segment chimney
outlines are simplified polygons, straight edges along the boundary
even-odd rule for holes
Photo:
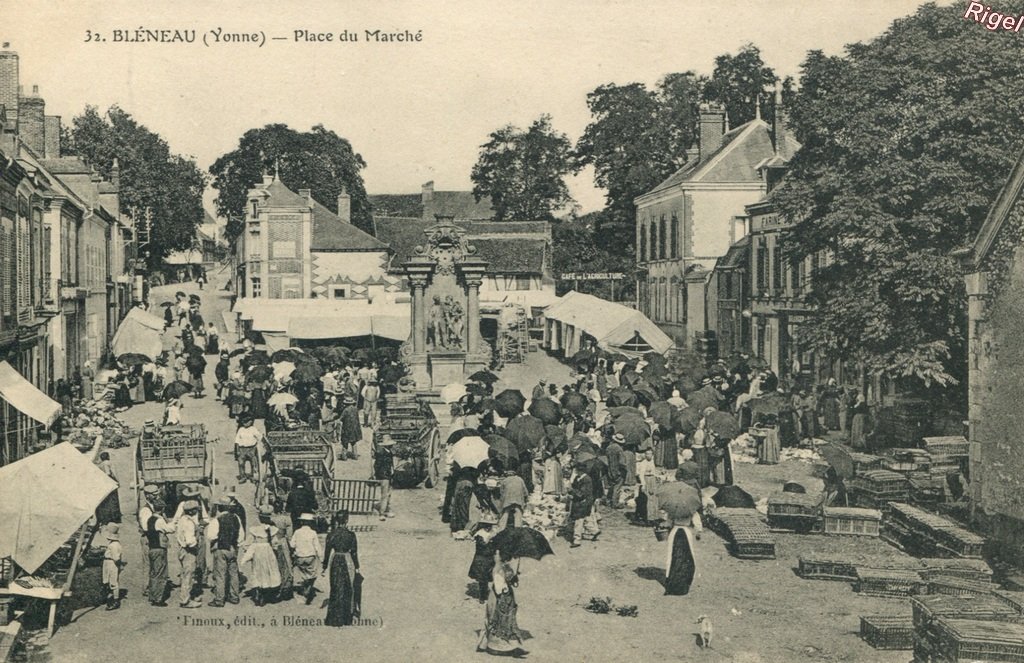
[[[724,105],[716,103],[707,103],[700,106],[699,121],[699,156],[701,160],[706,159],[722,145],[723,136],[726,131],[726,114]]]
[[[311,195],[311,190],[307,188],[303,188],[298,190],[298,195],[302,198],[306,200],[308,204],[312,207],[313,203]]]
[[[120,173],[119,162],[118,158],[115,157],[113,161],[111,170],[110,175],[110,181],[113,186],[119,190],[120,179],[119,178]]]
[[[0,52],[0,104],[6,108],[8,122],[12,126],[16,126],[18,108],[19,86],[19,58],[17,53],[9,50],[9,43],[3,42],[3,48]]]
[[[422,185],[421,194],[421,203],[426,204],[431,203],[433,199],[434,187],[434,182],[430,181]]]
[[[780,81],[776,81],[775,88],[775,101],[773,127],[773,138],[775,154],[787,159],[793,156],[793,149],[787,137],[787,131],[788,115],[785,110],[782,98],[782,85]]]
[[[267,186],[273,183],[275,178],[274,176],[264,172],[262,178],[262,182],[263,186]]]
[[[337,198],[337,215],[342,222],[349,224],[351,224],[351,198],[344,186],[343,186]]]
[[[45,102],[39,95],[39,86],[33,85],[31,96],[24,96],[19,99],[19,117],[18,134],[25,145],[38,156],[43,156],[45,145]]]
[[[44,153],[43,157],[47,159],[56,159],[61,157],[60,141],[61,127],[61,117],[48,115],[44,117]]]

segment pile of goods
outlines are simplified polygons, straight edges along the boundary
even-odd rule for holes
[[[730,550],[735,557],[743,559],[775,559],[775,540],[758,511],[753,508],[733,508],[719,507],[708,511],[708,528],[729,542]]]
[[[894,544],[917,554],[938,557],[980,558],[985,539],[961,527],[947,518],[933,514],[905,503],[893,502],[890,506],[885,522],[885,536]]]
[[[76,404],[64,417],[63,435],[65,439],[84,452],[91,450],[99,437],[102,449],[115,449],[129,446],[133,431],[114,415],[112,404],[108,401],[102,400]]]
[[[936,663],[971,660],[1024,662],[1024,615],[993,596],[958,596],[941,594],[911,598],[915,636],[913,645],[915,661],[930,661]]]
[[[560,529],[566,526],[568,521],[567,502],[557,501],[556,496],[536,493],[530,497],[523,513],[523,521],[526,526],[543,532],[549,540],[553,540]]]
[[[894,471],[882,469],[864,471],[849,481],[849,496],[851,504],[858,507],[877,509],[883,509],[889,502],[898,501],[906,502],[909,498],[910,486],[905,476]]]

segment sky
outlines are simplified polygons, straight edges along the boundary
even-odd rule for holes
[[[797,75],[806,52],[812,48],[839,55],[847,43],[869,40],[921,4],[915,0],[668,0],[504,1],[364,2],[334,0],[218,2],[186,0],[164,3],[111,0],[41,0],[29,3],[0,0],[0,38],[20,54],[22,85],[39,85],[48,114],[61,115],[66,123],[89,103],[104,109],[116,103],[166,139],[175,153],[194,157],[204,171],[222,154],[232,150],[245,130],[280,121],[300,131],[321,123],[349,140],[368,165],[363,173],[368,193],[414,193],[430,179],[438,190],[471,190],[470,171],[489,132],[509,123],[524,127],[544,113],[552,115],[554,127],[575,141],[590,121],[585,95],[601,84],[640,82],[653,86],[666,73],[689,70],[710,75],[714,57],[753,42],[778,76]],[[196,30],[196,43],[129,43],[115,40],[115,30],[131,33],[137,29]],[[587,169],[569,183],[582,212],[602,208],[604,195]],[[367,42],[366,31],[422,33],[420,42]],[[263,34],[263,43],[216,43],[211,30],[234,34]],[[296,40],[295,31],[333,34],[333,42]],[[342,30],[359,36],[358,42],[338,42]],[[85,41],[90,31],[106,41]]]

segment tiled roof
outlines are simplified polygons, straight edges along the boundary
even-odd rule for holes
[[[724,134],[721,146],[710,154],[704,156],[698,161],[686,164],[657,186],[650,193],[673,187],[687,181],[712,182],[756,182],[762,180],[756,170],[758,164],[775,154],[769,127],[763,120],[754,119]]]
[[[311,251],[378,251],[387,250],[388,246],[383,242],[363,231],[351,224],[343,221],[335,214],[314,199],[313,204],[313,224],[311,244]]]
[[[481,220],[493,219],[495,214],[489,197],[484,197],[478,202],[471,191],[433,191],[431,202],[423,203],[423,213],[426,218],[431,219],[436,215],[452,216],[458,219]]]
[[[307,199],[292,191],[279,180],[275,179],[269,184],[261,188],[269,195],[269,199],[267,203],[269,206],[290,207],[307,207],[308,203]]]
[[[716,269],[730,269],[743,266],[747,258],[750,239],[749,235],[742,238],[730,246],[725,255],[718,259],[715,266]]]
[[[468,242],[477,247],[478,255],[488,262],[487,273],[542,273],[549,236],[543,232],[547,224],[540,222],[457,222],[458,226],[465,229]],[[391,247],[393,254],[390,264],[390,272],[401,271],[401,265],[413,257],[416,246],[426,244],[424,231],[436,222],[432,219],[428,221],[418,218],[374,217],[376,236]]]
[[[46,168],[50,172],[56,174],[85,173],[91,173],[92,169],[85,161],[78,157],[70,156],[53,159],[44,159],[40,161]]]
[[[423,218],[422,193],[414,194],[384,194],[368,196],[374,216],[391,217]]]

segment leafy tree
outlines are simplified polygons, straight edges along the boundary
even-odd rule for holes
[[[832,258],[813,275],[810,299],[819,312],[805,339],[828,355],[864,363],[921,391],[962,380],[966,363],[964,343],[965,300],[960,272],[951,252],[972,239],[1020,149],[1018,126],[1024,113],[1024,41],[1001,37],[961,17],[962,7],[929,5],[896,22],[877,40],[848,47],[845,58],[829,57],[811,51],[803,64],[803,88],[792,105],[791,121],[803,146],[792,161],[786,182],[771,195],[782,215],[794,224],[784,239],[790,260],[821,253]],[[1014,0],[1001,7],[1009,16],[1024,13],[1024,1]]]
[[[771,122],[773,115],[773,107],[765,102],[772,98],[772,91],[776,78],[772,69],[766,66],[761,57],[759,49],[754,44],[746,44],[734,55],[726,53],[715,58],[715,66],[711,77],[703,87],[703,96],[705,101],[716,101],[724,104],[730,127],[736,127],[755,118],[756,99],[760,96],[762,116],[766,121]]]
[[[687,149],[696,139],[696,115],[702,81],[692,72],[668,74],[653,91],[640,83],[602,85],[587,95],[587,103],[593,118],[575,147],[579,166],[594,165],[596,183],[607,191],[605,212],[596,222],[597,239],[604,245],[615,247],[621,255],[632,256],[634,241],[635,210],[634,199],[653,188],[685,163]]]
[[[578,283],[562,282],[565,291],[572,287],[578,287],[579,291],[597,295],[608,299],[627,300],[635,294],[635,280],[631,277],[634,267],[632,258],[612,251],[608,246],[599,241],[597,229],[603,216],[607,211],[589,213],[581,216],[572,215],[552,225],[552,262],[556,276],[573,272],[623,272],[627,277],[613,287],[606,281],[582,281]]]
[[[151,240],[148,247],[150,266],[154,266],[171,251],[190,248],[195,235],[195,229],[203,219],[202,196],[207,179],[193,161],[171,153],[168,144],[158,135],[139,123],[128,113],[115,105],[102,115],[95,106],[87,106],[84,112],[73,119],[71,128],[62,135],[62,153],[80,156],[105,177],[110,177],[114,159],[118,159],[120,170],[120,198],[122,211],[150,209],[153,215]]]
[[[366,164],[361,155],[355,153],[349,141],[321,125],[316,125],[309,131],[301,133],[283,124],[270,124],[261,128],[249,130],[241,137],[237,148],[217,159],[209,169],[214,178],[212,186],[219,191],[215,202],[219,214],[228,219],[227,234],[231,241],[241,232],[249,190],[262,181],[263,173],[275,172],[282,183],[294,191],[307,187],[316,201],[333,211],[337,211],[337,198],[343,187],[351,197],[351,218],[353,225],[372,233],[372,209],[366,193],[361,173]]]
[[[550,115],[543,115],[524,131],[509,124],[493,132],[482,146],[478,161],[472,170],[473,192],[477,200],[490,196],[497,220],[553,220],[556,212],[574,204],[564,178],[577,170],[571,157],[572,145],[567,136],[552,129]]]

